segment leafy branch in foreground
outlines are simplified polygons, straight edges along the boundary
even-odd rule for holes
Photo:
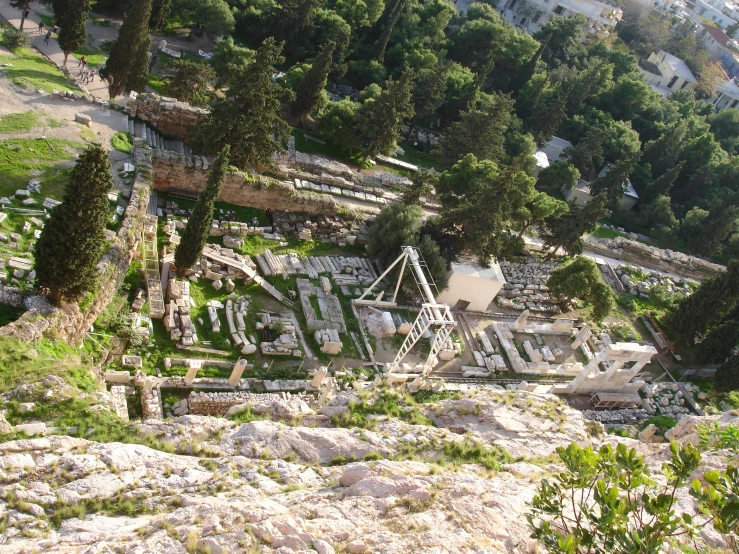
[[[697,499],[699,516],[675,513],[676,493],[688,484],[690,477],[700,465],[701,455],[697,447],[671,442],[671,461],[662,465],[662,474],[667,482],[661,486],[652,477],[642,458],[621,443],[615,448],[606,444],[596,453],[591,447],[583,448],[574,443],[567,448],[558,447],[556,452],[566,468],[551,480],[543,480],[530,504],[532,511],[527,517],[534,538],[540,541],[549,552],[561,554],[650,554],[660,552],[666,540],[678,537],[690,538],[710,523],[718,532],[724,534],[733,551],[738,552],[737,532],[739,528],[739,470],[729,465],[725,471],[708,471],[703,476],[704,483],[695,478],[690,486],[690,495]]]

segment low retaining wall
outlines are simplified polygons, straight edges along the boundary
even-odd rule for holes
[[[237,172],[229,172],[226,177],[219,199],[229,203],[263,210],[300,212],[311,214],[337,215],[340,205],[329,195],[295,189],[293,183]],[[169,151],[157,150],[153,159],[154,188],[158,191],[185,194],[196,197],[205,186],[208,173],[207,165],[200,156],[188,156]]]
[[[62,339],[71,344],[80,342],[90,327],[111,301],[123,281],[140,241],[143,221],[149,201],[152,177],[152,150],[139,139],[136,139],[133,157],[137,169],[128,206],[123,217],[121,227],[112,246],[99,262],[98,269],[100,274],[97,293],[83,312],[77,303],[70,303],[54,309],[48,314],[44,315],[35,310],[30,310],[21,316],[18,320],[0,328],[0,336],[14,338],[30,344],[38,341],[45,335]]]
[[[132,92],[127,99],[124,105],[124,110],[129,116],[138,118],[150,124],[160,133],[187,142],[191,141],[192,133],[198,124],[208,111],[177,100],[152,93],[139,94]]]

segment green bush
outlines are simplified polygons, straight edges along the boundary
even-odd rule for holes
[[[128,133],[118,132],[112,137],[111,142],[113,147],[120,152],[129,153],[132,151],[133,146],[130,137]]]
[[[3,30],[3,44],[9,49],[14,51],[20,48],[27,47],[30,45],[30,36],[14,28],[8,28]]]
[[[653,424],[658,427],[661,433],[663,433],[672,428],[677,424],[677,420],[671,416],[661,415],[659,416],[654,416],[648,419],[644,423],[644,427]]]

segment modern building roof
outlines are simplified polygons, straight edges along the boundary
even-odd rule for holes
[[[505,278],[496,259],[491,257],[490,263],[490,267],[482,267],[473,257],[460,257],[457,262],[451,262],[451,272],[457,274],[505,283]]]
[[[638,195],[629,179],[625,179],[627,180],[623,184],[624,194],[633,198],[638,199]],[[611,167],[611,163],[606,163],[605,165],[598,175],[599,178],[605,175],[610,171]]]
[[[675,56],[664,51],[660,51],[660,56],[670,67],[674,75],[681,77],[695,83],[696,79],[692,72],[683,60]]]
[[[732,39],[727,35],[719,28],[708,25],[704,25],[704,28],[709,35],[721,45],[726,46]]]
[[[717,92],[724,94],[733,98],[739,100],[739,87],[734,79],[732,79],[727,82],[723,83],[717,87]]]
[[[553,136],[547,141],[545,141],[540,150],[542,152],[546,154],[550,163],[561,159],[562,151],[566,148],[572,146],[572,143],[564,139],[554,136]]]

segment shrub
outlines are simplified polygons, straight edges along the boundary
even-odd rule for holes
[[[119,132],[112,137],[111,142],[113,147],[120,152],[129,153],[131,152],[133,146],[130,137],[127,133]]]
[[[20,48],[27,47],[30,45],[30,36],[14,28],[8,28],[3,30],[3,42],[5,46],[11,50],[16,50]]]

